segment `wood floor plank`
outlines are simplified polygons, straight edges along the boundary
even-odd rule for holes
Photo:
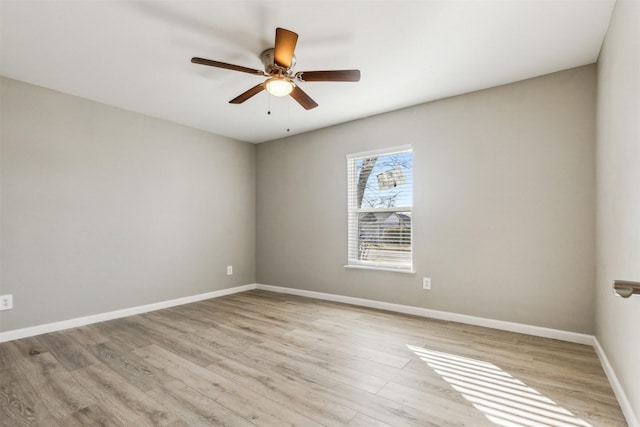
[[[0,370],[0,426],[49,426],[54,427],[58,426],[48,409],[26,381],[21,381],[23,375],[16,366],[11,367]]]
[[[627,425],[593,347],[549,339],[272,292],[256,290],[0,344],[0,426],[46,425],[73,426],[95,425],[238,426],[414,426],[555,425],[606,427]]]
[[[44,404],[55,418],[62,419],[83,408],[97,403],[95,399],[86,391],[58,361],[51,353],[47,352],[19,360],[18,365],[26,381],[30,384]]]
[[[192,334],[199,334],[202,336],[223,337],[232,339],[242,346],[249,346],[263,342],[259,337],[240,329],[233,327],[227,323],[224,314],[216,313],[216,315],[211,315],[210,310],[194,304],[189,305],[167,310],[173,310],[187,320],[199,326],[193,330]]]
[[[316,357],[311,353],[305,353],[294,347],[289,347],[266,342],[261,345],[252,348],[246,353],[253,356],[258,359],[269,361],[272,367],[279,366],[285,366],[294,369],[314,373],[335,381],[344,383],[364,391],[375,393],[388,381],[381,378],[371,372],[365,372],[354,369],[352,367],[339,364],[330,364],[321,358]]]
[[[237,361],[261,370],[267,370],[274,366],[275,362],[266,358],[256,355],[249,350],[255,346],[248,347],[240,345],[233,339],[223,335],[218,335],[211,338],[208,334],[199,332],[198,334],[185,335],[181,337],[194,345],[198,345],[201,352],[210,354],[210,359],[220,362],[228,358],[231,358]]]
[[[261,371],[231,359],[226,359],[220,363],[206,367],[211,371],[215,372],[264,396],[269,396],[269,399],[288,407],[295,407],[297,411],[302,413],[307,417],[323,425],[345,425],[356,414],[354,410],[327,400],[323,396],[304,387],[284,376],[279,375],[272,370]]]
[[[209,312],[193,303],[191,304],[168,308],[152,313],[159,315],[160,318],[165,318],[165,320],[170,322],[175,323],[185,330],[191,332],[210,328],[218,322],[213,318]]]
[[[143,319],[147,321],[146,324],[156,326],[159,332],[168,334],[169,335],[179,335],[191,332],[198,329],[198,325],[193,324],[190,322],[186,321],[185,317],[177,313],[175,313],[169,310],[158,310],[160,311],[145,313],[139,316],[139,320]]]
[[[98,401],[105,412],[123,424],[134,423],[140,426],[171,425],[179,419],[146,394],[131,385],[103,364],[95,364],[72,372],[73,377]]]
[[[444,398],[439,395],[417,390],[413,388],[400,385],[393,382],[388,382],[377,394],[377,395],[402,404],[429,413],[429,419],[435,422],[439,425],[446,425],[452,423],[447,414],[456,413],[456,423],[463,425],[473,425],[479,427],[493,425],[487,420],[483,420],[477,417],[477,412],[470,403],[461,400],[455,401]]]
[[[346,426],[349,427],[393,427],[389,424],[387,424],[368,416],[358,413],[350,421]]]
[[[135,350],[136,353],[155,366],[162,369],[170,375],[215,401],[230,410],[257,425],[268,426],[293,426],[302,425],[317,426],[321,425],[286,406],[281,405],[220,375],[201,367],[194,363],[184,359],[165,349],[158,346],[153,345],[145,348]]]
[[[178,380],[175,380],[150,391],[149,395],[159,402],[165,407],[170,410],[186,422],[190,426],[209,425],[218,426],[255,426],[250,421],[243,418],[201,393],[195,390]]]
[[[362,343],[355,342],[349,337],[345,338],[326,336],[301,329],[297,329],[287,334],[286,337],[291,337],[297,340],[307,340],[310,345],[317,347],[334,349],[340,352],[345,353],[393,367],[402,368],[410,361],[411,352],[405,348],[401,356],[383,350],[379,350],[373,346],[368,346]]]
[[[58,362],[64,366],[68,370],[78,369],[96,363],[96,359],[72,338],[72,333],[68,331],[62,331],[55,334],[44,334],[37,337],[37,339],[42,345],[46,346],[50,353],[54,355]]]
[[[427,417],[425,413],[402,404],[339,382],[333,381],[323,376],[290,368],[286,366],[278,366],[273,370],[289,377],[293,381],[297,381],[324,395],[326,399],[331,400],[339,404],[345,405],[360,413],[396,426],[424,426],[435,427],[441,425]]]
[[[257,300],[253,300],[245,298],[234,298],[225,298],[225,306],[231,309],[235,307],[237,312],[248,315],[253,319],[272,323],[287,329],[306,327],[312,322],[318,320],[318,315],[306,313],[304,310],[291,311],[290,309],[284,310],[264,298]]]
[[[0,346],[0,369],[6,369],[10,367],[14,364],[16,360],[10,349],[10,343],[7,343],[7,345]]]
[[[69,329],[65,331],[65,335],[73,339],[77,343],[85,348],[94,345],[100,344],[106,342],[110,340],[110,338],[101,332],[94,324],[93,324],[80,327]]]
[[[140,317],[136,321],[136,327],[141,335],[142,334],[164,348],[174,353],[203,367],[216,362],[220,359],[220,356],[202,350],[199,344],[183,339],[181,335],[172,335],[162,328],[152,324],[148,319]]]
[[[153,344],[153,341],[150,340],[139,331],[131,322],[131,317],[98,323],[90,326],[95,327],[100,333],[109,338],[109,341],[116,342],[122,347],[131,350]]]
[[[62,420],[62,424],[66,427],[104,426],[105,427],[125,427],[125,424],[124,424],[104,410],[101,405],[96,404],[81,409],[72,414],[68,417]]]
[[[354,328],[349,325],[334,319],[318,319],[305,326],[305,329],[310,331],[323,337],[332,338],[338,338],[342,340],[348,339],[351,343],[356,344],[370,348],[384,349],[385,352],[402,357],[407,357],[407,345],[419,346],[423,346],[426,342],[424,335],[416,337],[409,334],[391,334],[378,328],[369,330],[367,329]]]
[[[107,342],[90,347],[90,350],[95,357],[134,386],[143,391],[148,392],[157,389],[161,389],[165,383],[173,381],[173,378],[168,376],[162,371],[148,364],[141,358],[135,354],[130,352],[122,352],[118,343]]]
[[[42,353],[48,352],[47,347],[38,342],[35,337],[29,337],[4,343],[0,347],[0,369],[7,368],[11,366],[19,360]]]

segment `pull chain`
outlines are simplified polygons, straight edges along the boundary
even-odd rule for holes
[[[290,122],[291,98],[289,98],[287,104],[287,127],[286,131],[289,132],[290,132]]]

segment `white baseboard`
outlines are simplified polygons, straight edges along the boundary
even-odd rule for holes
[[[124,317],[203,300],[256,289],[301,296],[355,305],[443,320],[450,321],[549,338],[594,346],[594,337],[589,335],[547,328],[478,317],[417,307],[379,301],[277,286],[258,284],[250,284],[191,296],[108,312],[4,332],[0,332],[0,342],[4,342],[42,334]]]
[[[594,337],[590,335],[542,327],[478,317],[448,312],[372,300],[291,288],[267,285],[257,284],[257,289],[301,296],[349,304],[379,309],[437,319],[508,331],[588,345],[593,345]]]
[[[594,346],[594,337],[589,335],[547,328],[478,317],[417,307],[379,301],[277,286],[258,284],[250,284],[191,296],[108,312],[4,332],[0,332],[0,342],[8,341],[105,321],[203,300],[256,289],[301,296],[367,307],[437,319],[462,323],[549,338]]]
[[[603,348],[596,337],[594,337],[594,348],[599,358],[604,371],[611,385],[615,395],[620,405],[622,411],[628,423],[629,427],[640,427],[640,422],[634,411],[628,398],[612,366],[609,361],[607,356]]]
[[[185,297],[139,306],[82,317],[30,327],[3,332],[0,332],[0,343],[56,331],[82,326],[90,324],[129,316],[199,301],[203,300],[256,289],[256,284],[250,284]]]

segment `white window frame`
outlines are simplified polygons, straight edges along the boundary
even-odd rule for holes
[[[367,269],[389,271],[404,273],[416,273],[413,269],[413,214],[411,219],[410,240],[410,259],[409,263],[395,264],[391,262],[384,262],[368,261],[359,259],[359,228],[358,215],[362,213],[373,212],[409,212],[413,213],[413,196],[411,202],[411,206],[401,206],[386,208],[357,208],[357,180],[358,182],[356,163],[359,159],[374,157],[385,156],[402,153],[411,152],[413,166],[413,150],[411,144],[351,154],[346,156],[347,164],[347,177],[348,233],[347,238],[348,252],[346,268]],[[412,181],[412,196],[413,194],[413,179]]]

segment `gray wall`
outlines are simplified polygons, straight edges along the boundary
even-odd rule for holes
[[[0,312],[0,328],[4,331],[177,298],[255,282],[255,146],[8,79],[1,78],[1,191],[1,293],[14,295],[14,310]],[[227,277],[225,265],[234,265],[234,276]]]
[[[636,1],[617,1],[598,64],[597,165],[598,198],[597,223],[598,232],[596,337],[602,346],[624,389],[636,417],[640,417],[640,296],[633,296],[626,300],[614,297],[611,291],[611,282],[616,279],[640,281],[640,54],[640,3]]]
[[[479,92],[456,97],[259,145],[257,149],[257,282],[261,283],[378,300],[583,333],[593,333],[595,266],[595,121],[596,67],[591,65]],[[346,173],[346,154],[402,144],[414,145],[414,226],[415,275],[343,268],[347,258]],[[433,278],[433,291],[421,290],[422,275]]]

